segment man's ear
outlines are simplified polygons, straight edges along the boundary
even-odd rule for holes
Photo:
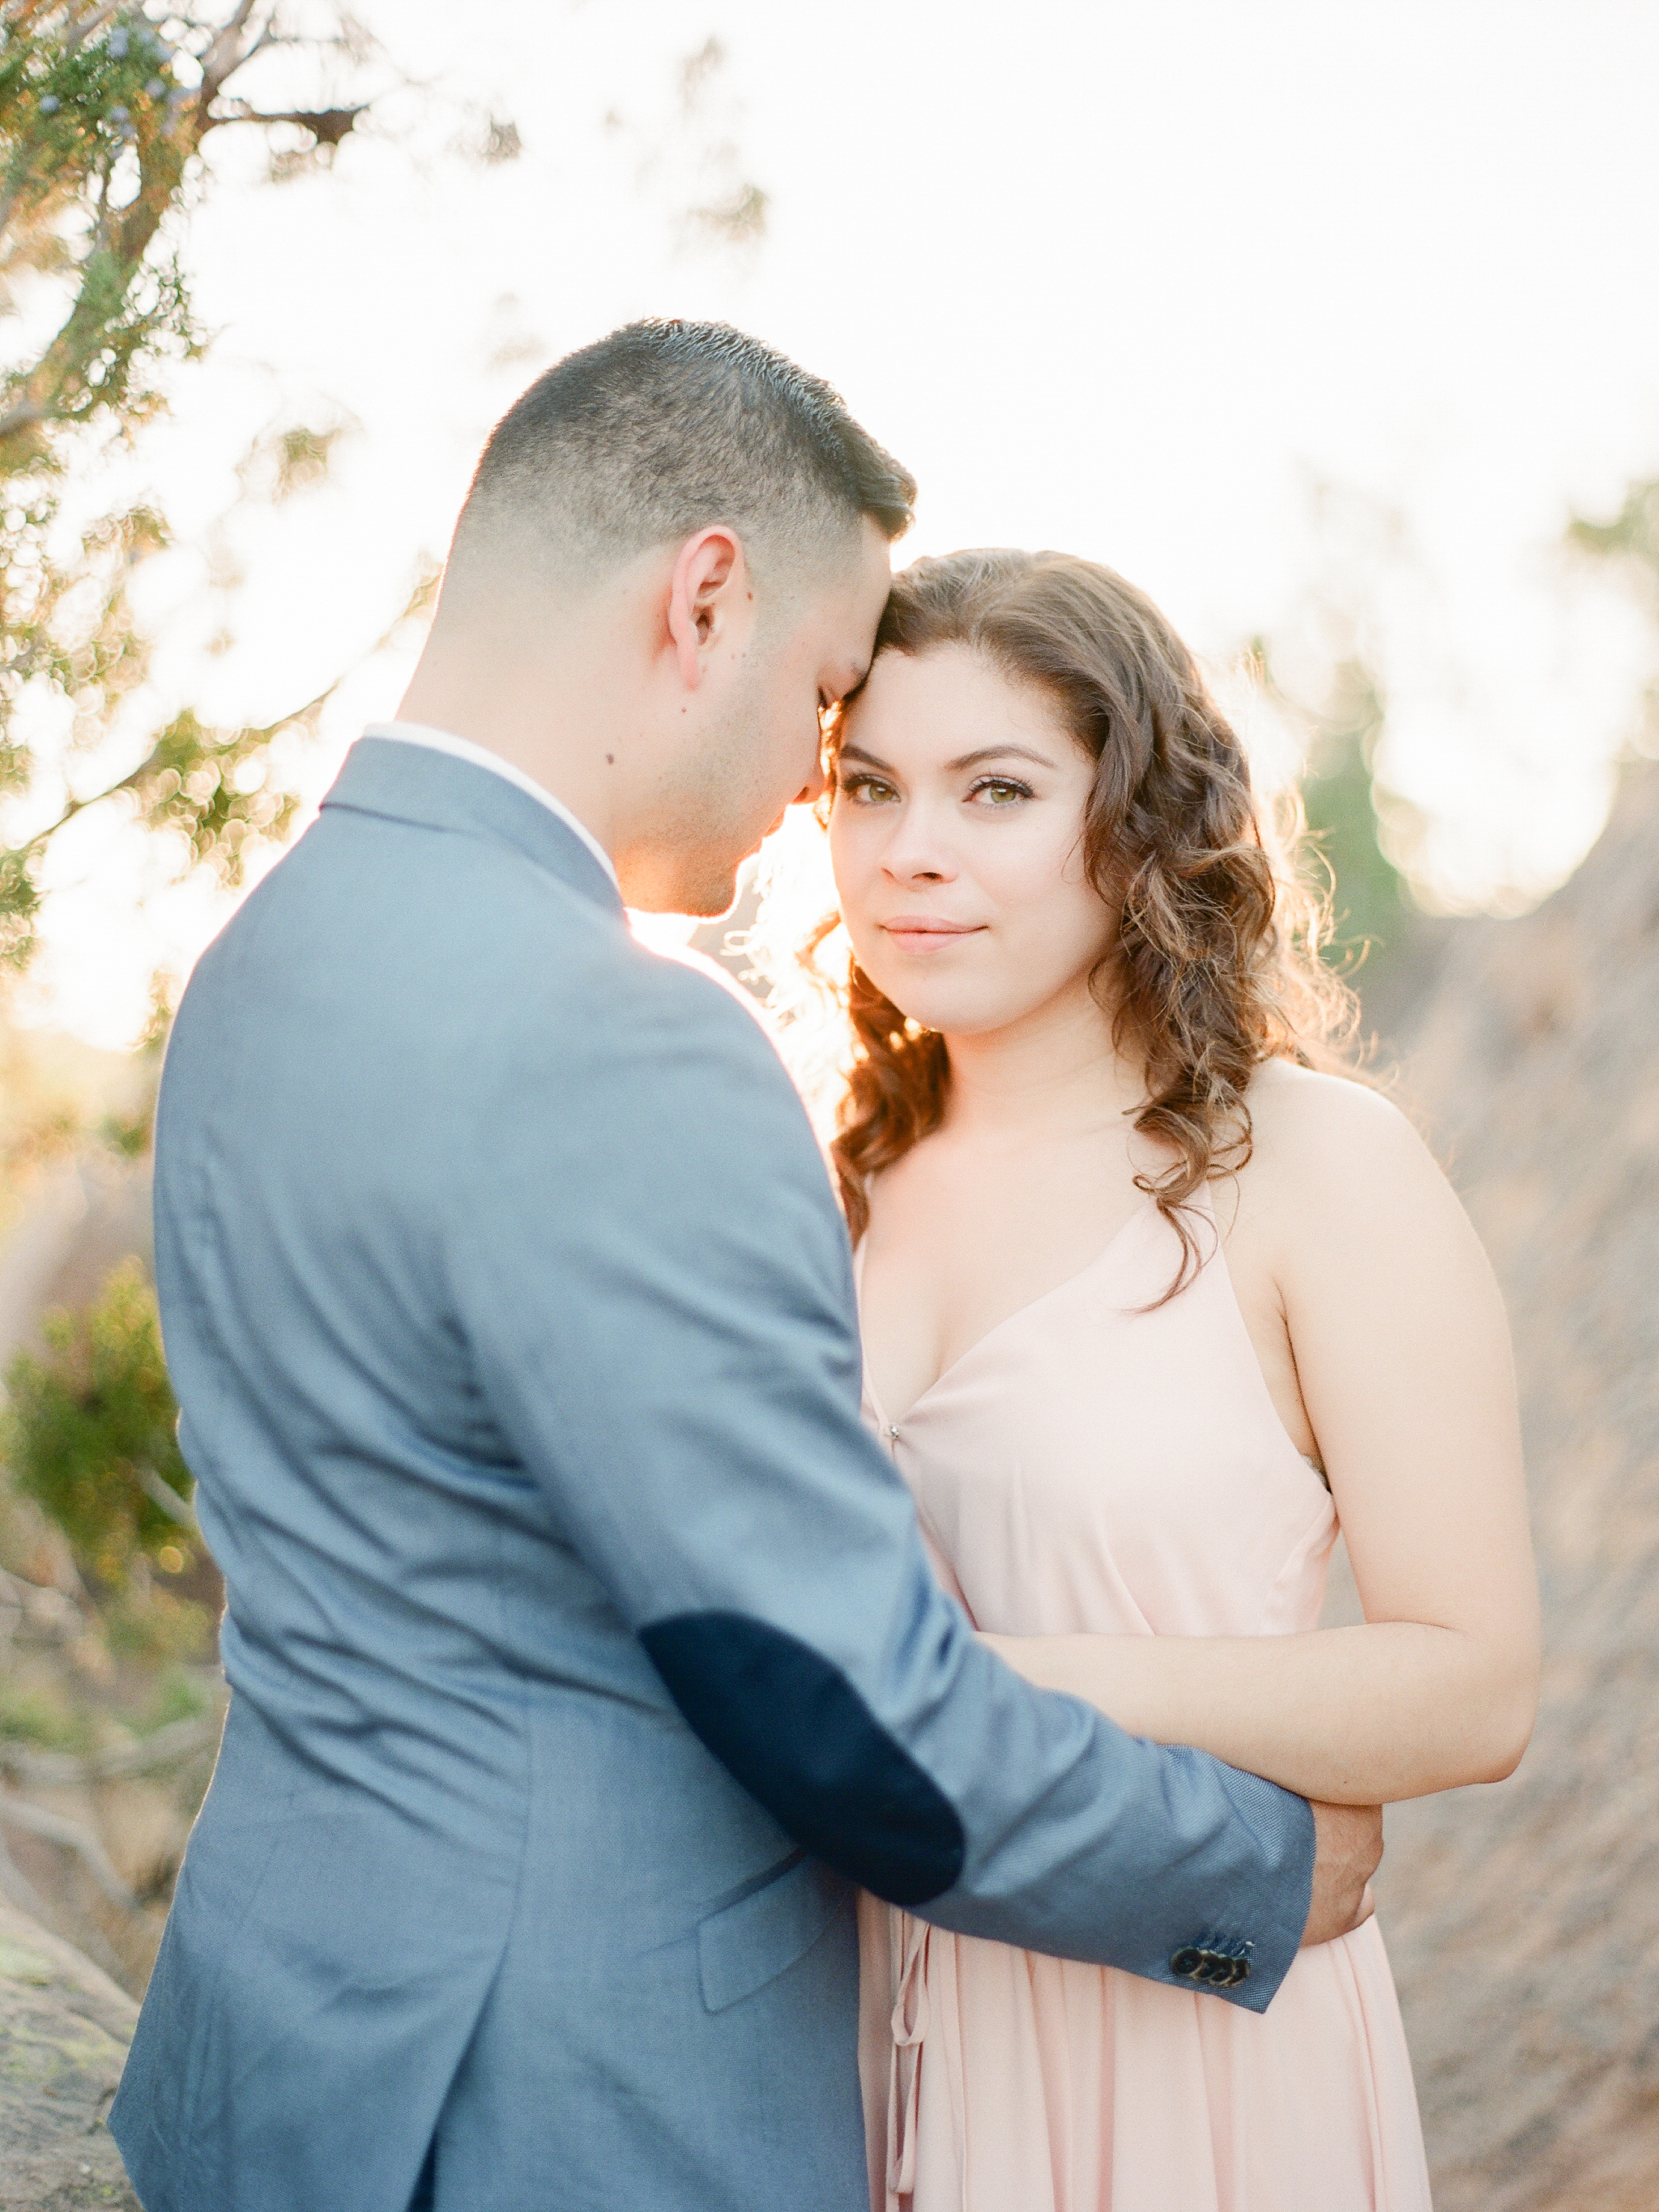
[[[687,540],[679,551],[672,573],[667,614],[669,630],[683,678],[688,689],[698,689],[707,652],[722,633],[745,625],[751,611],[752,599],[743,544],[735,532],[723,526],[712,526]]]

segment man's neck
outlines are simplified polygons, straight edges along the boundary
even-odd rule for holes
[[[550,672],[533,672],[530,679],[503,684],[500,666],[471,668],[447,659],[433,667],[422,663],[398,709],[398,722],[421,725],[459,738],[501,760],[548,793],[581,823],[606,853],[615,854],[617,792],[606,781],[606,761],[614,764],[617,747],[606,742],[602,701],[584,691],[580,671],[562,670],[556,685]],[[580,719],[570,709],[575,699],[583,702]]]

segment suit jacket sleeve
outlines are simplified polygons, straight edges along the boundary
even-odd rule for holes
[[[1295,1954],[1310,1895],[1313,1822],[1304,1802],[1198,1753],[1130,1738],[1081,1702],[1030,1687],[988,1652],[932,1577],[907,1491],[860,1419],[860,1358],[846,1235],[804,1111],[763,1032],[714,985],[682,967],[632,952],[599,1002],[519,1021],[502,1065],[480,1077],[475,1169],[457,1187],[453,1294],[485,1395],[510,1447],[546,1492],[559,1525],[639,1636],[686,1720],[708,1747],[803,1845],[872,1892],[952,1929],[1193,1988],[1198,1955],[1248,1962],[1196,1973],[1231,2000],[1263,2010]]]

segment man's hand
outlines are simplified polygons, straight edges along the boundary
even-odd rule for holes
[[[1371,1916],[1374,1907],[1370,1882],[1383,1853],[1382,1808],[1358,1807],[1314,1802],[1311,1806],[1316,1827],[1316,1855],[1310,1912],[1302,1941],[1303,1948],[1325,1942],[1352,1931]]]

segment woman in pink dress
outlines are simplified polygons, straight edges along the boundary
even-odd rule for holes
[[[1488,1267],[1456,1200],[1404,1118],[1370,1088],[1320,1068],[1334,987],[1296,932],[1297,891],[1271,866],[1243,753],[1178,639],[1144,597],[1107,570],[1059,555],[977,553],[919,562],[896,580],[870,678],[834,733],[831,857],[854,957],[846,990],[856,1046],[835,1152],[859,1255],[869,1413],[915,1493],[939,1571],[986,1638],[1028,1676],[1096,1703],[1133,1733],[1196,1745],[1314,1800],[1370,1805],[1508,1775],[1527,1742],[1536,1696],[1535,1608],[1505,1322]],[[863,1903],[864,2072],[876,2212],[1419,2212],[1430,2200],[1410,2066],[1377,1925],[1303,1954],[1264,2016],[1189,1990],[946,1933],[867,1898]],[[1364,1626],[1318,1630],[1326,1564],[1340,1523],[1364,1604]]]

